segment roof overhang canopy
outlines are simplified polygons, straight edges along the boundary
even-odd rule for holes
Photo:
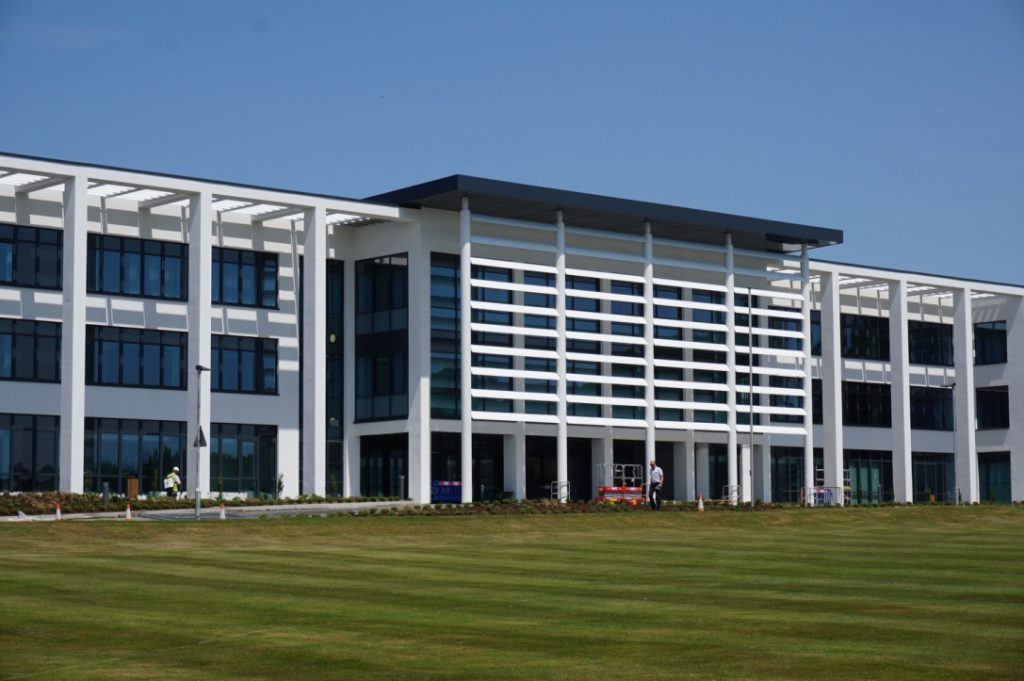
[[[449,177],[366,198],[365,201],[417,208],[430,208],[451,211],[461,211],[462,197],[468,197],[472,213],[551,224],[555,219],[555,211],[561,209],[566,225],[591,229],[643,234],[645,222],[650,222],[653,236],[707,244],[725,244],[727,234],[731,233],[736,247],[760,251],[789,252],[799,250],[803,245],[812,248],[842,243],[843,233],[839,230],[611,197],[493,180],[463,175],[454,175]]]

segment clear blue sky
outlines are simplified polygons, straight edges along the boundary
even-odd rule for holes
[[[815,253],[820,258],[1024,284],[1024,0],[906,1],[731,0],[658,2],[420,0],[412,2],[46,1],[0,0],[0,150],[358,198],[446,175],[460,173],[844,229],[846,244]]]

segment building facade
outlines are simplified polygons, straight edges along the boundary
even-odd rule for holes
[[[159,491],[164,473],[177,464],[190,493],[237,495],[387,495],[414,498],[591,498],[612,480],[615,463],[640,467],[655,457],[668,474],[667,497],[828,503],[1024,501],[1024,287],[813,260],[810,252],[843,241],[841,231],[459,176],[356,200],[12,155],[0,155],[0,491]]]

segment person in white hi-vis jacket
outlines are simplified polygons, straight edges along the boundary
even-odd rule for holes
[[[650,507],[652,511],[659,511],[661,507],[661,501],[662,487],[664,480],[664,474],[662,469],[657,465],[656,461],[652,459],[650,463],[649,500]]]
[[[176,465],[164,479],[164,488],[167,497],[177,498],[181,482],[179,475],[179,469]]]

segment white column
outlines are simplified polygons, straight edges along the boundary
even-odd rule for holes
[[[844,449],[843,438],[842,387],[843,361],[841,355],[840,337],[841,331],[841,302],[838,276],[832,273],[821,273],[821,330],[822,356],[821,361],[822,389],[823,429],[824,438],[823,447],[826,486],[841,487],[843,482]]]
[[[460,215],[460,360],[461,447],[461,487],[462,503],[471,503],[473,484],[472,459],[472,369],[471,302],[472,289],[471,240],[471,216],[468,197],[463,197]]]
[[[740,446],[740,476],[741,494],[740,501],[744,503],[748,503],[752,501],[753,482],[752,459],[752,449],[749,444],[745,443]]]
[[[343,370],[345,378],[343,388],[343,477],[342,494],[346,497],[359,496],[361,492],[360,475],[360,453],[359,440],[354,431],[355,397],[355,262],[350,260],[344,263],[343,272]]]
[[[557,477],[560,482],[568,480],[567,447],[567,407],[566,310],[565,239],[565,228],[562,211],[558,210],[556,216],[556,286],[557,290],[556,301],[557,310],[556,327],[557,337],[556,341],[557,355],[556,363],[558,400],[557,405],[557,444],[556,455]],[[564,503],[567,499],[564,487],[559,490],[559,501]]]
[[[772,501],[771,466],[771,458],[770,447],[767,442],[755,448],[755,454],[759,462],[759,481],[757,497],[764,501],[768,502]]]
[[[726,319],[727,329],[727,398],[728,414],[727,418],[728,436],[727,450],[729,497],[730,503],[734,504],[738,501],[734,490],[739,483],[737,467],[737,449],[736,346],[735,285],[735,264],[732,234],[727,234],[726,253],[726,295],[727,315]]]
[[[805,243],[801,250],[801,299],[802,327],[803,369],[804,373],[802,386],[804,394],[803,401],[804,412],[803,425],[805,432],[803,440],[804,472],[803,487],[814,487],[813,401],[813,385],[812,364],[813,360],[811,322],[812,296],[808,251]],[[770,499],[770,447],[766,446],[768,465],[765,470],[765,478],[769,480],[768,485],[769,495],[762,498]]]
[[[645,402],[646,427],[645,440],[645,475],[649,475],[649,463],[655,459],[656,453],[655,385],[654,348],[654,323],[653,240],[650,222],[645,222],[644,264],[644,309],[645,327],[644,331],[645,345]]]
[[[301,283],[303,300],[303,341],[301,350],[303,362],[303,426],[301,448],[303,478],[301,486],[302,492],[323,495],[326,489],[326,265],[327,239],[326,210],[322,205],[305,210],[303,221],[303,266]],[[282,457],[281,469],[284,476],[285,494],[289,496],[299,491],[299,486],[291,479],[298,475],[298,466],[285,468]]]
[[[891,411],[892,417],[891,440],[894,496],[896,502],[909,503],[913,501],[912,454],[910,412],[910,387],[907,301],[907,281],[891,281],[888,288],[889,298]]]
[[[197,448],[193,444],[201,427],[209,444],[212,438],[211,417],[210,375],[208,371],[196,372],[195,365],[210,368],[211,341],[212,217],[212,195],[208,190],[190,197],[188,212],[188,250],[189,272],[188,307],[189,329],[188,335],[189,383],[188,436],[189,452],[185,484],[187,492],[192,493],[198,488],[204,496],[210,493],[210,446]],[[197,421],[197,402],[201,408]]]
[[[594,493],[596,497],[597,492],[596,487],[612,485],[613,481],[611,474],[611,467],[614,462],[614,456],[612,428],[608,427],[603,438],[592,440],[592,458],[596,472],[600,464],[600,470],[605,471],[604,476],[595,476],[595,487]]]
[[[709,447],[709,443],[695,443],[695,481],[696,493],[705,498],[710,498]]]
[[[695,447],[692,438],[675,444],[676,460],[675,465],[677,482],[675,484],[675,491],[676,499],[689,501],[696,499],[695,460]]]
[[[408,264],[409,300],[408,328],[409,366],[408,469],[407,485],[409,498],[420,503],[430,503],[431,451],[430,412],[430,323],[431,305],[429,281],[431,276],[429,248],[423,243],[421,231],[422,226],[416,225],[416,236],[413,240],[414,248],[410,249]]]
[[[525,449],[525,428],[523,423],[518,424],[514,433],[503,435],[504,471],[504,483],[506,489],[512,491],[515,499],[520,500],[526,498]]]
[[[971,503],[978,502],[980,496],[975,436],[975,389],[974,384],[972,293],[970,289],[960,289],[953,292],[954,310],[954,362],[956,381],[954,391],[954,445],[956,476],[956,485],[964,502]]]
[[[1010,451],[1011,500],[1015,502],[1024,501],[1024,297],[1007,297],[1006,303],[1007,315],[1007,355],[1006,376],[1009,387],[1009,404],[1010,424],[1008,442]]]
[[[87,201],[88,177],[76,176],[66,180],[63,198],[63,302],[61,336],[61,386],[59,462],[59,490],[80,493],[84,490],[85,354],[87,265]]]

